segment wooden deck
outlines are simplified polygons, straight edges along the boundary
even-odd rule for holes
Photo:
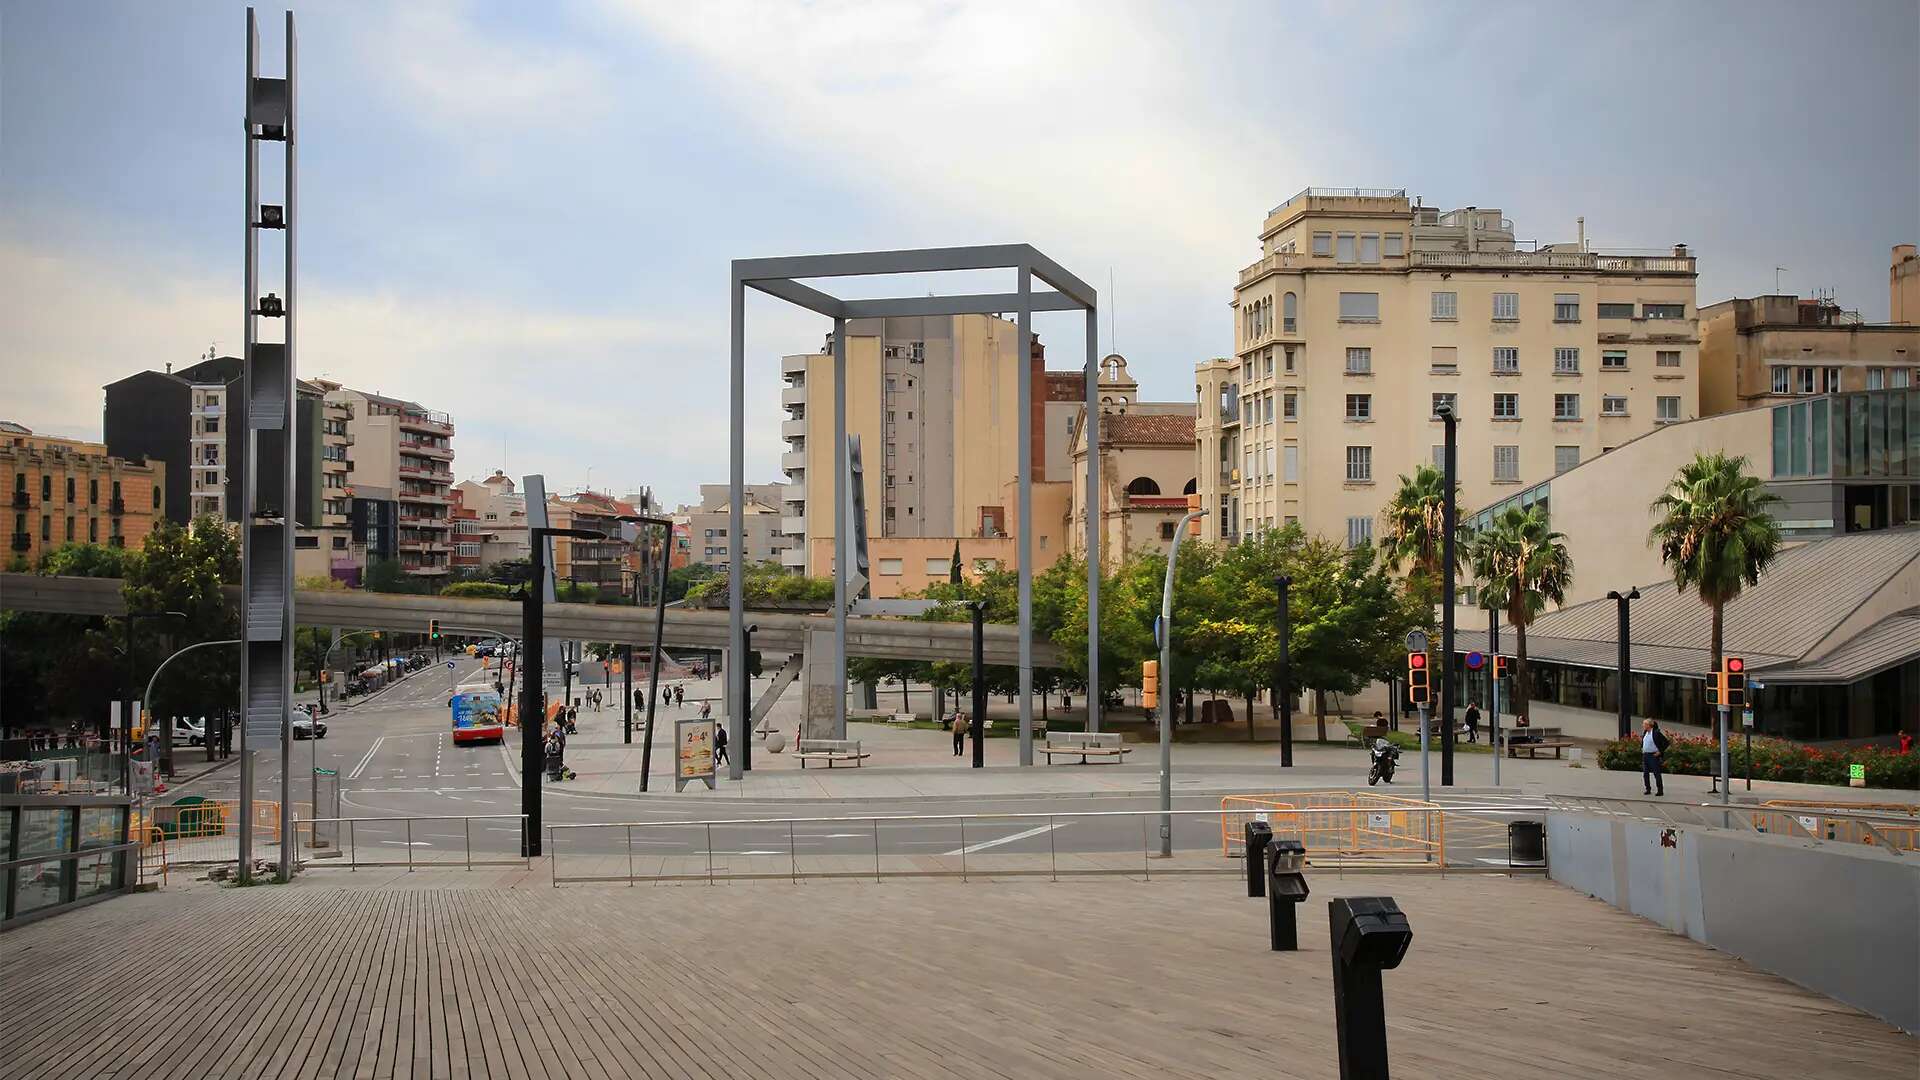
[[[1920,1043],[1852,1010],[1538,878],[1315,875],[1301,918],[1302,953],[1266,952],[1264,908],[1231,879],[925,882],[546,887],[544,874],[436,872],[306,876],[296,885],[238,889],[201,885],[115,900],[0,936],[0,1078],[143,1077],[986,1077],[1335,1077],[1336,1071],[1325,899],[1334,895],[1395,895],[1416,935],[1406,963],[1386,979],[1394,1075],[1463,1078],[1845,1077],[1914,1080]]]

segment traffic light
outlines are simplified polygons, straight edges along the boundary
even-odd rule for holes
[[[1147,660],[1142,663],[1142,706],[1150,711],[1158,707],[1158,660]]]
[[[1721,706],[1725,701],[1724,675],[1722,671],[1716,670],[1709,673],[1705,681],[1705,688],[1707,704],[1713,707]]]
[[[429,636],[431,641],[437,643],[441,640],[440,624],[438,619],[430,619]]]
[[[1416,706],[1427,704],[1430,700],[1428,657],[1424,652],[1409,652],[1407,658],[1408,701]]]
[[[1202,519],[1195,516],[1188,524],[1188,537],[1193,538],[1198,538],[1203,535]],[[1188,513],[1200,510],[1201,506],[1201,496],[1197,494],[1191,494],[1186,497]]]
[[[1509,661],[1507,657],[1496,655],[1494,658],[1494,677],[1497,679],[1508,677],[1508,669]]]
[[[1728,708],[1743,708],[1746,702],[1745,688],[1746,678],[1744,671],[1744,659],[1736,657],[1728,657],[1723,659],[1722,686],[1722,700]]]

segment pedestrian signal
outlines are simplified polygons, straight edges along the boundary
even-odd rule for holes
[[[1159,663],[1154,660],[1147,660],[1142,663],[1142,703],[1144,708],[1151,710],[1158,707],[1158,683]]]

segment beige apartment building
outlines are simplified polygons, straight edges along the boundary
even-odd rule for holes
[[[1100,364],[1097,388],[1101,412],[1099,430],[1099,518],[1103,562],[1118,563],[1129,551],[1168,550],[1180,519],[1188,510],[1187,496],[1199,491],[1195,471],[1196,431],[1194,407],[1185,402],[1140,402],[1138,383],[1128,374],[1126,358],[1111,353]],[[1070,447],[1070,508],[1065,532],[1069,551],[1084,551],[1088,499],[1084,479],[1088,451],[1084,402],[1076,408]]]
[[[395,502],[395,553],[406,575],[442,579],[450,575],[452,555],[452,471],[454,426],[448,414],[431,411],[416,403],[320,381],[328,403],[344,403],[352,408],[346,427],[352,442],[352,480],[345,490],[345,498],[368,497]]]
[[[1712,414],[1824,394],[1920,386],[1920,312],[1911,293],[1920,288],[1920,267],[1913,244],[1894,247],[1888,288],[1892,322],[1867,323],[1857,312],[1842,309],[1832,298],[1779,295],[1729,299],[1700,309],[1700,355],[1702,412]]]
[[[1443,436],[1434,408],[1449,401],[1459,414],[1459,473],[1464,505],[1486,505],[1523,485],[1565,471],[1660,425],[1689,420],[1700,412],[1695,262],[1683,244],[1657,255],[1598,252],[1579,239],[1562,245],[1522,242],[1498,209],[1472,207],[1446,212],[1410,201],[1403,190],[1308,188],[1272,211],[1262,225],[1262,258],[1241,271],[1233,300],[1238,371],[1210,360],[1196,369],[1203,410],[1197,438],[1210,453],[1198,477],[1205,506],[1237,511],[1239,534],[1297,520],[1310,533],[1368,542],[1399,475],[1438,458]]]
[[[35,434],[24,425],[0,420],[0,481],[8,485],[12,526],[4,566],[26,569],[36,567],[46,554],[65,543],[97,543],[138,549],[164,513],[166,469],[159,461],[131,461],[108,455],[104,444]]]
[[[744,537],[731,537],[729,484],[704,484],[699,487],[700,503],[679,507],[674,514],[675,524],[686,524],[690,540],[687,562],[720,567],[729,566],[735,546],[742,546],[748,563],[781,562],[788,551],[800,546],[782,525],[782,511],[793,484],[745,484],[746,499],[743,508]]]
[[[847,328],[847,433],[861,437],[866,524],[875,596],[898,595],[876,568],[881,558],[927,564],[923,552],[890,554],[889,541],[945,539],[941,556],[950,558],[953,539],[1012,536],[1017,453],[1019,379],[1030,379],[1035,520],[1044,523],[1065,518],[1065,491],[1059,492],[1050,518],[1041,485],[1066,467],[1067,420],[1063,373],[1046,374],[1040,344],[1021,350],[1016,325],[996,317],[969,315],[851,321]],[[834,363],[830,343],[819,353],[788,356],[782,360],[786,487],[780,506],[781,563],[814,576],[830,575],[834,554]],[[1058,556],[1061,528],[1048,524],[1035,537],[1036,568]],[[1078,389],[1080,374],[1066,373]]]

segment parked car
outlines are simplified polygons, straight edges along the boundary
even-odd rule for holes
[[[197,719],[189,717],[176,717],[174,721],[174,735],[176,743],[183,741],[190,746],[199,746],[205,743],[205,730],[204,719]]]
[[[296,740],[311,738],[325,738],[328,729],[324,721],[317,720],[303,707],[294,709],[291,718],[292,737]]]

